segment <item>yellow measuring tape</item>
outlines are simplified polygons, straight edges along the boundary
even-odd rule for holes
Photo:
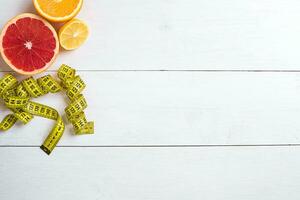
[[[66,116],[69,122],[72,124],[77,135],[88,134],[94,134],[94,122],[88,122],[83,111],[87,107],[87,103],[84,97],[81,93],[85,87],[85,84],[80,77],[76,73],[74,69],[68,66],[63,64],[59,69],[57,74],[62,83],[57,82],[54,78],[49,75],[44,76],[35,80],[31,77],[28,78],[20,82],[11,74],[6,74],[0,81],[0,98],[2,98],[5,104],[13,113],[6,116],[0,123],[0,130],[5,131],[11,128],[18,120],[25,124],[32,120],[33,116],[38,116],[54,120],[57,122],[40,148],[49,155],[55,147],[63,134],[65,126],[61,116],[59,114],[55,109],[48,106],[31,101],[31,98],[36,98],[44,95],[48,93],[56,93],[64,89],[66,90],[66,94],[70,101],[69,105],[65,109]]]
[[[93,134],[94,132],[94,122],[88,122],[83,111],[87,106],[87,103],[84,97],[81,93],[86,86],[82,79],[81,80],[80,76],[76,76],[75,71],[74,69],[66,65],[62,65],[59,70],[58,72],[58,76],[60,79],[64,88],[66,89],[66,94],[70,101],[70,103],[65,109],[66,116],[69,121],[73,126],[75,130],[75,134],[79,135],[84,134]]]

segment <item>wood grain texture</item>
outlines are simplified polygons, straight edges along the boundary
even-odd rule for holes
[[[232,144],[236,145],[243,144],[295,144],[300,143],[299,138],[300,125],[299,121],[300,111],[300,74],[294,73],[243,73],[233,72],[229,73],[207,72],[81,72],[80,74],[87,84],[85,94],[89,104],[87,111],[88,119],[95,120],[95,136],[73,136],[71,127],[67,125],[67,130],[59,145],[180,145],[185,144],[202,145],[211,144],[216,145]],[[11,130],[0,135],[0,145],[40,145],[55,122],[37,117],[26,126],[19,124]],[[62,94],[58,95],[47,95],[36,100],[56,108],[62,113],[66,104]]]
[[[300,18],[300,2],[296,0],[283,1],[279,0],[229,0],[225,2],[221,0],[153,0],[149,1],[129,0],[122,2],[115,0],[99,0],[95,1],[87,0],[81,12],[78,17],[86,21],[91,28],[90,38],[84,46],[74,52],[63,52],[52,69],[56,69],[61,63],[66,63],[83,70],[155,70],[222,69],[239,69],[300,70],[299,54],[300,50],[299,24]],[[17,0],[12,1],[6,0],[1,0],[0,15],[0,26],[3,26],[8,19],[22,12],[34,12],[31,1]],[[2,70],[8,68],[3,66]]]
[[[89,103],[87,118],[96,122],[95,135],[83,136],[74,136],[69,124],[58,146],[49,157],[38,148],[55,122],[37,117],[26,126],[19,124],[6,133],[0,133],[0,199],[9,200],[29,199],[58,200],[64,199],[81,200],[151,200],[190,200],[194,199],[217,200],[298,200],[300,184],[300,145],[300,61],[298,55],[300,51],[300,1],[262,0],[151,0],[146,1],[134,0],[119,1],[115,0],[85,0],[83,8],[78,17],[86,21],[91,28],[91,34],[87,42],[78,50],[69,52],[62,51],[53,67],[51,75],[62,62],[76,68],[88,86],[84,93]],[[31,0],[0,0],[0,26],[14,16],[23,12],[34,12]],[[57,108],[62,115],[67,102],[60,94],[41,97],[37,101]],[[0,71],[11,71],[0,58]],[[2,118],[7,112],[1,102],[0,109]]]
[[[64,199],[83,200],[123,200],[158,199],[191,200],[201,198],[211,200],[237,199],[250,200],[279,200],[287,198],[291,200],[299,200],[300,175],[299,170],[300,164],[299,155],[300,151],[299,147],[294,148],[280,147],[258,147],[245,148],[235,147],[233,148],[187,148],[181,149],[171,148],[167,149],[145,148],[58,148],[53,156],[47,156],[41,153],[38,148],[0,148],[1,163],[0,168],[1,185],[0,190],[0,198],[12,200],[27,199],[43,199],[59,200]]]

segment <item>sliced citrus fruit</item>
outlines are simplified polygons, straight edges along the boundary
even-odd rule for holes
[[[33,0],[34,5],[39,14],[51,21],[58,22],[62,22],[67,21],[75,17],[80,10],[82,6],[83,0]]]
[[[59,51],[59,47],[58,38],[55,30],[47,21],[36,15],[29,13],[26,13],[19,15],[9,21],[4,27],[0,36],[0,51],[3,58],[6,63],[14,70],[22,74],[29,75],[35,74],[43,71],[51,65],[55,59]]]
[[[87,38],[89,33],[88,26],[82,21],[78,19],[73,19],[65,24],[64,26],[60,28],[59,33],[59,40],[62,47],[67,50],[72,50],[77,48],[83,44]]]

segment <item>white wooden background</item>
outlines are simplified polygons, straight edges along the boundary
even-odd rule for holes
[[[49,71],[53,74],[61,63],[66,63],[76,68],[88,85],[85,94],[89,102],[88,117],[96,122],[96,133],[92,136],[73,136],[69,125],[58,146],[49,157],[38,148],[53,125],[52,121],[36,118],[27,126],[18,125],[8,132],[0,134],[0,200],[33,200],[37,199],[52,200],[72,199],[77,200],[164,200],[168,199],[181,200],[203,199],[208,200],[299,200],[300,193],[300,0],[294,0],[142,0],[86,0],[79,17],[87,22],[91,28],[90,38],[84,46],[74,52],[62,52],[55,64]],[[1,0],[0,21],[1,27],[10,18],[22,12],[34,12],[31,0]],[[38,100],[62,110],[66,105],[60,95],[49,95]],[[1,60],[1,70],[7,72],[9,68]],[[1,117],[7,112],[1,106]]]

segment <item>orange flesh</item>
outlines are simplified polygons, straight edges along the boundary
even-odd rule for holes
[[[70,15],[77,7],[80,2],[79,0],[37,0],[38,3],[40,8],[43,12],[48,14],[50,16],[58,17],[62,17]]]

